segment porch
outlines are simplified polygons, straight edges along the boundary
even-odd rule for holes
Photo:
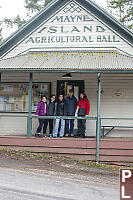
[[[125,124],[127,126],[122,135],[117,133],[121,130],[119,130],[114,134],[109,136],[116,137],[133,137],[133,129],[127,129],[132,126],[133,116],[133,93],[132,89],[133,79],[133,75],[131,67],[132,65],[132,58],[125,55],[122,55],[115,52],[99,53],[70,53],[65,52],[63,53],[50,53],[42,54],[24,55],[8,59],[2,60],[0,64],[1,68],[1,85],[3,84],[7,85],[18,84],[20,90],[28,89],[27,92],[23,98],[28,99],[24,104],[27,109],[26,111],[9,112],[1,112],[0,119],[2,126],[0,131],[2,135],[21,135],[21,133],[27,137],[31,137],[35,132],[38,122],[37,118],[32,111],[33,95],[34,86],[39,83],[43,84],[51,81],[50,94],[53,93],[57,94],[57,81],[62,79],[63,74],[68,72],[72,74],[72,81],[79,80],[84,81],[84,90],[90,100],[91,108],[90,117],[87,118],[87,129],[86,136],[91,137],[91,139],[87,138],[82,140],[73,138],[69,139],[58,140],[51,139],[41,140],[46,143],[41,143],[45,150],[46,151],[56,152],[55,149],[62,150],[56,153],[62,153],[76,155],[84,156],[91,160],[102,161],[106,160],[111,161],[112,155],[115,155],[115,149],[117,149],[116,156],[113,162],[115,162],[119,156],[124,156],[125,161],[132,162],[132,152],[127,152],[130,148],[130,142],[132,145],[132,139],[116,139],[116,146],[113,147],[113,154],[109,153],[110,149],[109,147],[107,152],[105,146],[108,145],[108,141],[111,141],[110,146],[114,145],[115,139],[101,139],[101,126],[117,125],[118,126]],[[29,143],[33,141],[33,148],[38,148],[34,145],[37,141],[33,138],[24,138]],[[120,151],[119,147],[123,140],[125,145],[124,152]],[[99,145],[104,144],[100,155],[99,153]],[[60,144],[64,141],[64,146],[58,146],[58,142]],[[48,141],[51,141],[50,145],[46,146]],[[9,104],[11,104],[13,100],[10,98]],[[76,142],[78,142],[78,146],[74,146]],[[67,146],[70,141],[71,147]],[[130,154],[129,159],[125,158]],[[5,109],[9,110],[9,105]],[[12,142],[12,138],[7,141]],[[109,154],[111,160],[108,160]],[[79,146],[83,141],[83,145]],[[24,148],[24,146],[20,146],[20,148]],[[16,139],[18,142],[20,138]],[[11,89],[9,86],[7,89]],[[7,130],[8,134],[5,134]],[[55,144],[51,142],[55,141]],[[31,146],[25,146],[28,148]],[[116,148],[118,144],[118,149]]]

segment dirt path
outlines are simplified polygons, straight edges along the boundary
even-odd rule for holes
[[[0,167],[4,168],[8,168],[21,170],[26,171],[31,171],[35,172],[42,174],[51,174],[54,176],[58,176],[68,177],[77,180],[87,181],[91,181],[92,184],[95,183],[99,184],[110,185],[114,187],[118,187],[119,183],[119,167],[99,164],[99,165],[94,164],[96,163],[81,161],[75,160],[53,154],[49,154],[31,153],[22,151],[2,150],[1,148],[0,153]]]

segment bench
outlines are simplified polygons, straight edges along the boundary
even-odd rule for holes
[[[113,125],[111,126],[103,125],[105,126],[101,126],[102,130],[102,136],[101,137],[103,138],[109,134],[110,132],[116,128],[133,128],[133,126],[119,126],[115,125],[117,126]],[[105,133],[105,129],[108,128],[110,129]]]

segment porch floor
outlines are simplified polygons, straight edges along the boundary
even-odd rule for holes
[[[54,153],[73,158],[91,161],[95,161],[96,159],[96,138],[68,138],[68,137],[60,139],[61,138],[37,138],[33,137],[31,138],[27,138],[23,136],[0,136],[0,147],[7,148],[5,149],[24,150],[33,152],[50,153]],[[100,162],[104,162],[109,163],[107,162],[114,164],[133,165],[133,138],[106,138],[100,140]]]

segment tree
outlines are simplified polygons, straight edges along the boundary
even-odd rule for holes
[[[15,18],[11,19],[6,18],[2,19],[0,19],[0,43],[2,40],[2,26],[6,25],[8,29],[9,28],[13,28],[11,27],[16,26],[19,28],[21,26],[31,17],[37,12],[39,11],[52,1],[53,0],[24,0],[25,4],[25,8],[27,9],[27,19],[22,18],[20,15],[17,15]]]
[[[26,20],[22,18],[18,15],[17,16],[17,17],[12,20],[12,22],[15,26],[16,24],[18,28],[24,24],[25,22],[26,24]]]
[[[25,8],[28,10],[27,15],[30,16],[34,13],[39,11],[52,1],[53,0],[25,0]]]
[[[109,0],[107,1],[108,7],[108,8],[114,16],[116,16],[119,20],[121,22],[129,28],[133,29],[133,1],[131,0]]]

